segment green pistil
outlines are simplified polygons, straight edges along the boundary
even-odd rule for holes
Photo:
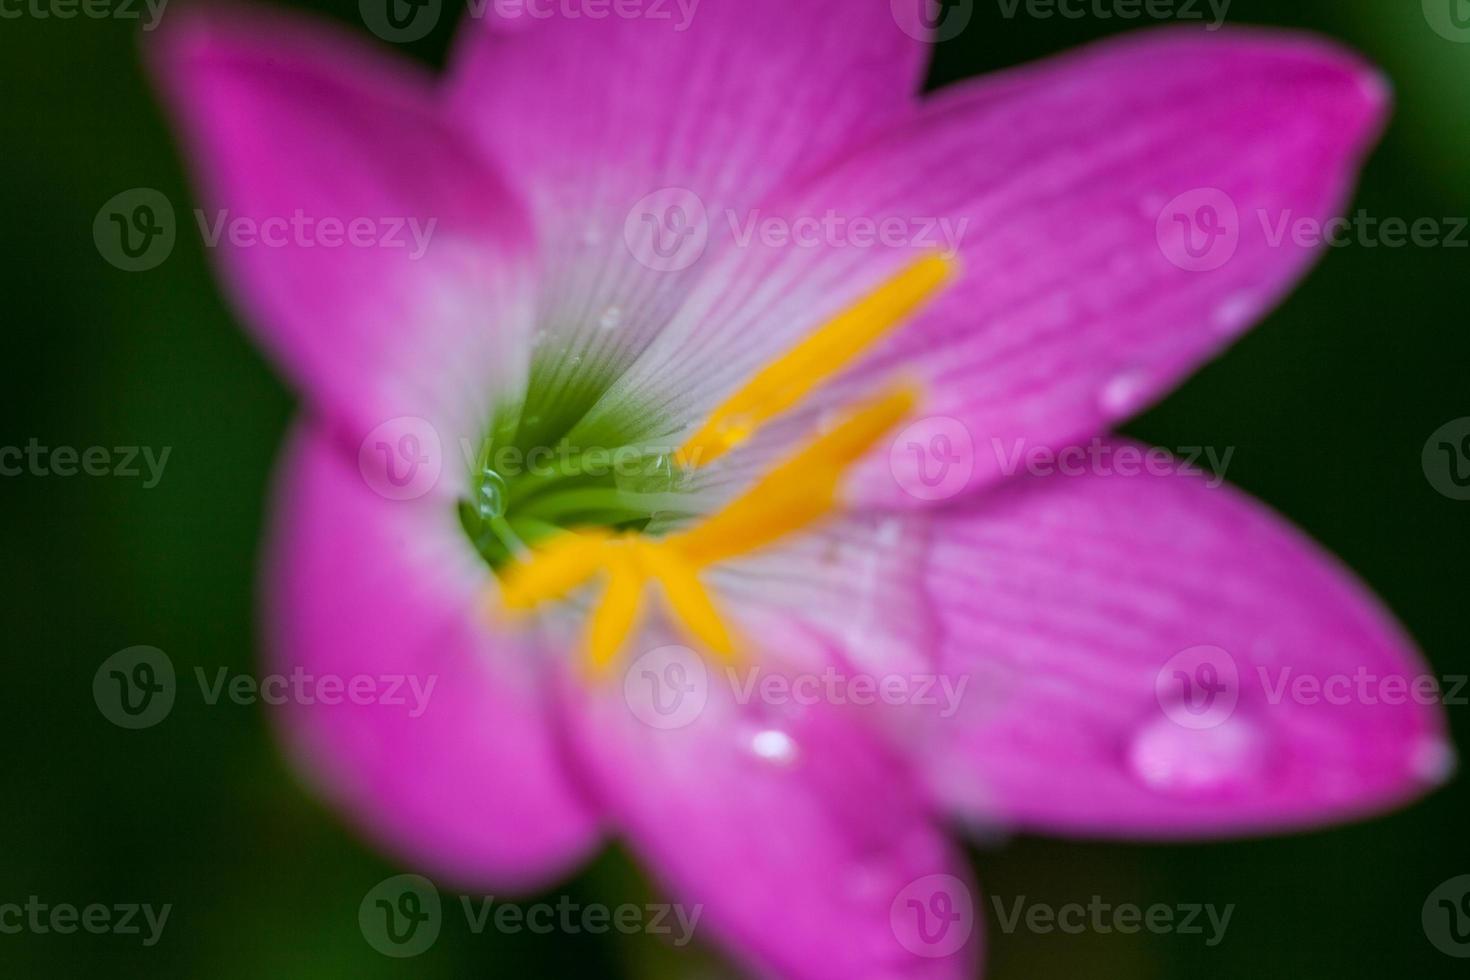
[[[631,446],[606,450],[547,454],[544,463],[527,454],[536,466],[532,471],[501,474],[490,463],[496,456],[491,438],[476,456],[480,469],[472,484],[472,498],[461,502],[459,510],[462,526],[488,564],[498,569],[546,539],[569,529],[599,527],[620,531],[642,531],[657,516],[691,514],[689,498],[676,489],[676,476],[667,457],[638,454]]]
[[[606,514],[623,514],[627,520],[647,519],[659,512],[677,507],[682,503],[675,494],[650,494],[626,492],[615,488],[590,487],[547,493],[528,501],[518,513],[557,523],[563,523],[589,513]]]

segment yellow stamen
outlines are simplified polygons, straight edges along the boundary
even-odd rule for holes
[[[565,597],[603,572],[607,584],[585,628],[590,667],[599,674],[609,667],[642,615],[647,583],[658,581],[669,612],[693,641],[725,659],[735,655],[736,641],[699,574],[705,567],[761,549],[822,519],[839,507],[843,479],[849,469],[914,408],[918,394],[905,386],[868,401],[771,470],[744,493],[696,526],[657,541],[595,529],[570,531],[537,545],[528,555],[517,556],[502,575],[501,600],[510,610],[525,611]],[[932,295],[954,271],[950,261],[935,255],[918,260],[761,370],[718,409],[678,453],[681,464],[689,468],[705,465],[746,440],[762,424],[791,407],[862,354]]]
[[[734,501],[693,528],[657,541],[629,535],[614,537],[601,530],[567,532],[537,547],[528,558],[517,560],[505,573],[502,594],[506,606],[519,611],[562,598],[605,570],[608,584],[589,620],[586,643],[593,672],[604,672],[640,620],[648,580],[659,582],[670,613],[695,643],[728,660],[736,653],[731,631],[698,574],[703,567],[760,549],[823,518],[838,506],[842,479],[847,470],[912,409],[917,397],[912,389],[901,388],[866,403],[840,423],[785,460]]]
[[[768,473],[738,498],[693,528],[666,538],[661,544],[680,553],[697,568],[755,551],[821,519],[836,507],[844,473],[913,408],[918,396],[911,388],[899,388],[870,401]]]
[[[516,561],[508,567],[501,580],[501,600],[510,610],[527,611],[544,602],[563,598],[603,569],[612,542],[610,533],[596,528],[555,537],[534,549],[534,557]]]
[[[681,448],[677,456],[682,466],[691,469],[706,465],[748,439],[764,423],[786,411],[865,352],[911,314],[946,282],[955,269],[952,261],[936,254],[917,260],[805,338],[785,354],[763,368],[712,413],[704,424]]]
[[[586,642],[593,674],[603,674],[611,664],[628,636],[637,625],[642,613],[644,591],[644,577],[636,559],[628,548],[613,548],[606,551],[607,586],[600,602],[588,620]]]
[[[640,557],[648,573],[660,583],[670,611],[689,635],[711,651],[727,660],[733,659],[734,643],[729,630],[715,603],[699,577],[697,568],[676,550],[655,542],[642,542]]]

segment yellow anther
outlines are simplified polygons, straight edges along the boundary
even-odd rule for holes
[[[517,611],[527,611],[544,602],[565,597],[602,570],[613,542],[610,533],[599,529],[590,529],[556,536],[534,549],[531,555],[509,565],[501,577],[500,597],[506,608]]]
[[[918,397],[912,388],[897,388],[864,404],[837,425],[774,468],[739,497],[691,529],[670,536],[662,544],[680,553],[697,568],[756,551],[821,519],[837,506],[843,477],[847,470],[913,409]]]
[[[841,371],[895,328],[944,285],[955,269],[952,261],[934,253],[917,260],[820,327],[780,357],[765,366],[715,410],[678,453],[679,464],[689,469],[703,467],[748,439],[763,424],[794,406],[813,390]]]

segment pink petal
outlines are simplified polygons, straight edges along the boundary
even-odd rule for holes
[[[545,270],[541,296],[545,350],[569,348],[583,356],[578,365],[548,369],[541,385],[555,393],[531,412],[573,422],[662,329],[719,253],[730,247],[725,209],[745,210],[795,174],[814,172],[852,146],[913,112],[928,53],[925,45],[899,27],[899,12],[928,0],[867,0],[836,11],[826,0],[699,0],[686,25],[678,2],[642,5],[649,16],[487,18],[467,25],[451,73],[451,104],[488,153],[501,163],[533,210]],[[655,227],[663,238],[664,252],[652,249]]]
[[[1403,803],[1445,777],[1452,760],[1439,707],[1415,701],[1413,686],[1428,670],[1404,634],[1347,571],[1280,519],[1227,487],[1210,488],[1199,475],[1149,475],[1116,455],[1139,447],[1105,442],[1109,454],[1086,475],[1024,476],[937,516],[929,585],[945,632],[942,660],[947,674],[968,677],[973,698],[939,730],[926,756],[937,791],[949,806],[973,819],[1080,835],[1186,837],[1275,830],[1361,816]],[[1371,679],[1358,695],[1357,675]]]
[[[716,938],[760,974],[795,978],[860,977],[974,977],[983,915],[963,861],[934,822],[907,766],[857,719],[826,704],[806,708],[740,703],[722,667],[707,667],[685,647],[663,647],[651,638],[604,691],[577,689],[580,746],[591,774],[624,834],[676,902],[702,911],[698,935]],[[928,915],[946,913],[948,929],[932,918],[924,920],[928,940],[918,933],[918,914],[910,899]]]
[[[952,497],[1000,475],[990,439],[1058,445],[1138,412],[1268,311],[1303,273],[1318,251],[1272,237],[1283,218],[1324,220],[1340,212],[1364,151],[1377,135],[1387,101],[1381,77],[1349,54],[1312,39],[1245,31],[1211,35],[1175,30],[1137,34],[1041,64],[938,93],[915,120],[894,128],[823,177],[766,202],[758,217],[770,226],[803,232],[806,242],[764,241],[759,223],[748,246],[725,256],[609,401],[654,402],[677,376],[680,391],[666,397],[670,417],[692,424],[762,364],[916,256],[958,243],[959,278],[850,380],[867,388],[895,375],[918,380],[927,391],[926,424],[905,440],[957,460],[958,479],[936,496]],[[930,501],[918,467],[937,463],[904,450],[880,453],[852,482],[853,493],[869,503]],[[1183,250],[1175,213],[1188,217],[1213,204],[1228,222],[1228,200],[1238,217],[1205,256],[1222,264],[1202,269]],[[836,386],[832,401],[851,397],[851,386]]]
[[[425,870],[467,885],[525,889],[549,883],[597,845],[596,821],[563,766],[537,649],[490,630],[484,596],[488,574],[460,531],[453,510],[436,501],[391,501],[378,496],[317,426],[298,432],[284,461],[266,580],[271,670],[288,676],[404,678],[418,682],[421,697],[405,682],[394,705],[383,681],[384,698],[367,703],[288,703],[282,720],[289,747],[335,802],[378,843]]]
[[[927,47],[901,29],[894,8],[919,7],[919,0],[854,4],[837,16],[824,0],[700,0],[686,21],[678,4],[648,5],[648,15],[640,17],[508,19],[491,12],[484,23],[467,23],[452,73],[452,99],[466,124],[508,169],[543,219],[560,221],[549,233],[558,240],[578,236],[599,210],[593,202],[617,204],[619,232],[627,209],[643,195],[673,184],[722,200],[753,198],[797,173],[810,173],[842,151],[912,112],[928,59]]]
[[[180,119],[200,186],[202,234],[217,235],[221,269],[249,323],[290,374],[336,421],[354,425],[352,449],[369,428],[402,416],[425,417],[451,430],[440,433],[446,444],[484,424],[499,364],[515,365],[526,338],[526,227],[503,186],[465,141],[442,122],[429,79],[406,61],[388,57],[335,29],[293,16],[212,13],[173,19],[154,55],[160,80]],[[355,240],[344,234],[354,221],[359,225]]]

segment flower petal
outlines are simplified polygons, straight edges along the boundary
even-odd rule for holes
[[[204,204],[198,215],[206,243],[218,248],[223,273],[250,323],[289,373],[336,423],[351,422],[357,440],[380,422],[417,415],[448,427],[444,441],[482,428],[499,378],[510,378],[529,341],[526,278],[529,234],[507,191],[469,144],[442,122],[430,79],[406,62],[386,57],[333,29],[298,17],[237,13],[187,14],[169,26],[154,53],[160,80],[183,126]]]
[[[705,666],[684,647],[659,647],[650,639],[651,650],[633,659],[608,690],[580,690],[580,745],[591,773],[626,838],[675,900],[687,909],[702,906],[701,926],[760,974],[788,977],[974,977],[981,944],[978,899],[964,864],[929,813],[905,763],[854,715],[825,704],[799,708],[737,703],[738,689],[719,668]]]
[[[569,428],[663,327],[731,238],[723,211],[748,207],[781,182],[815,171],[847,149],[914,111],[928,47],[899,27],[899,12],[928,0],[867,0],[836,13],[826,0],[701,0],[697,3],[635,4],[636,16],[581,17],[534,16],[528,3],[517,17],[492,16],[466,27],[451,72],[450,99],[456,113],[506,171],[532,208],[544,266],[540,387],[549,393],[527,410],[551,432]]]
[[[920,490],[922,457],[882,453],[854,475],[853,491],[867,502],[898,503],[952,496],[1000,476],[1001,464],[982,439],[1059,445],[1138,412],[1272,307],[1320,250],[1300,245],[1281,222],[1326,221],[1341,208],[1358,164],[1384,115],[1385,93],[1380,77],[1351,56],[1316,40],[1247,31],[1210,35],[1174,30],[1145,33],[936,94],[914,120],[893,129],[825,175],[740,218],[751,239],[707,273],[711,286],[692,297],[608,399],[609,405],[649,400],[667,389],[664,417],[692,427],[763,364],[925,250],[958,251],[959,277],[841,384],[829,389],[828,406],[896,372],[914,376],[930,394],[923,415],[957,431],[938,448],[958,458],[963,478],[939,495]],[[1184,248],[1188,224],[1198,258]]]
[[[1275,830],[1361,816],[1407,801],[1444,777],[1452,761],[1440,709],[1431,703],[1425,665],[1393,621],[1346,571],[1266,509],[1224,486],[1211,488],[1200,475],[1142,471],[1138,446],[1105,442],[1090,475],[1022,477],[936,516],[929,585],[944,632],[943,670],[968,678],[977,697],[939,729],[927,755],[937,790],[949,806],[975,819],[1080,835],[1186,837]]]
[[[284,710],[284,732],[290,749],[326,792],[377,842],[427,870],[466,885],[526,888],[547,884],[597,845],[595,820],[564,766],[538,652],[523,641],[491,634],[482,601],[487,573],[460,532],[452,509],[439,502],[385,500],[375,494],[317,425],[297,432],[283,465],[266,583],[272,672],[333,679],[350,690],[352,677],[374,677],[385,697],[332,704],[293,697]],[[391,678],[406,678],[390,699]]]

